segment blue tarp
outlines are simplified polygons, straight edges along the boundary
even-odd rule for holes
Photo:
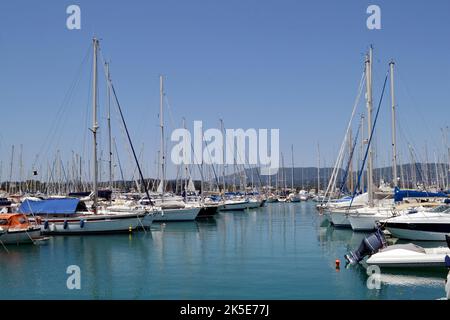
[[[438,197],[445,197],[449,196],[445,193],[441,192],[435,193],[423,191],[409,190],[400,190],[399,188],[395,188],[395,193],[394,200],[397,202],[401,202],[405,198],[412,198],[416,197],[417,198]]]
[[[36,201],[30,200],[26,200],[20,205],[19,209],[19,213],[40,215],[47,214],[56,214],[67,215],[74,214],[77,210],[78,205],[80,202],[80,200],[75,198],[63,198],[61,199],[52,199]]]

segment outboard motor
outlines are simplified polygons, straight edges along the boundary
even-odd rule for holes
[[[367,255],[371,255],[375,253],[382,248],[386,247],[387,242],[383,233],[379,227],[376,232],[370,235],[363,239],[358,249],[354,252],[350,251],[349,254],[345,255],[345,258],[348,263],[352,265],[358,263],[364,259]]]

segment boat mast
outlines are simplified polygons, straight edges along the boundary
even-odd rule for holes
[[[365,118],[364,114],[361,114],[361,146],[360,159],[362,164],[364,157],[364,145],[366,142],[364,138],[364,118]],[[364,169],[363,167],[362,169],[361,180],[360,184],[361,194],[364,193],[365,188]]]
[[[390,75],[391,95],[392,117],[392,172],[393,176],[392,176],[394,187],[398,186],[397,163],[397,157],[396,134],[396,107],[395,103],[394,84],[394,65],[395,65],[394,61],[389,62],[390,68]]]
[[[291,145],[292,162],[292,167],[291,184],[291,192],[293,192],[294,188],[294,158],[293,149],[293,145]]]
[[[108,111],[107,115],[108,131],[108,149],[109,157],[108,161],[109,167],[109,188],[111,191],[113,187],[112,182],[113,179],[112,174],[112,143],[111,122],[111,114],[110,93],[110,87],[109,83],[111,82],[109,67],[109,63],[105,63],[108,84],[107,85],[107,91]]]
[[[187,163],[184,163],[184,186],[185,196],[185,200],[187,199],[188,185],[188,167]],[[186,120],[183,116],[183,127],[186,131]]]
[[[93,136],[93,191],[94,195],[93,200],[94,200],[93,207],[94,213],[97,213],[98,199],[98,174],[97,151],[97,131],[98,127],[97,114],[97,57],[98,45],[99,41],[94,36],[93,41],[93,97],[92,101],[93,107],[93,126],[92,130]]]
[[[224,196],[226,191],[225,173],[225,137],[225,133],[223,119],[220,119],[221,129],[223,137],[222,155],[223,155],[222,173],[223,181],[223,188]]]
[[[160,75],[160,118],[161,140],[161,149],[160,153],[161,167],[161,174],[162,196],[162,202],[164,202],[165,180],[165,163],[164,142],[164,134],[163,103],[164,90],[163,83],[163,77],[164,76]]]
[[[320,187],[320,146],[318,142],[317,147],[318,155],[318,159],[317,176],[317,195],[319,195]]]
[[[369,140],[372,133],[372,65],[373,49],[371,45],[369,52],[369,54],[366,58],[366,73],[367,107],[368,114],[367,116],[368,130],[368,134]],[[372,147],[369,143],[368,150],[368,166],[367,179],[369,207],[373,207],[374,203],[373,198],[373,160]]]
[[[14,150],[15,146],[13,144],[12,146],[11,153],[10,170],[9,174],[8,189],[8,193],[11,194],[12,192],[12,182],[13,170],[14,154]]]

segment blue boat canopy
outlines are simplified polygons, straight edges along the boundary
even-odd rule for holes
[[[56,215],[69,215],[74,214],[78,211],[87,211],[85,204],[78,199],[74,198],[61,198],[61,199],[33,200],[28,199],[23,202],[22,203],[19,208],[20,213],[28,214],[43,215],[49,214]]]

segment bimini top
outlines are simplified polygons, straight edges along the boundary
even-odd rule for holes
[[[27,199],[20,205],[19,210],[20,213],[28,214],[41,215],[45,215],[49,214],[54,215],[69,215],[74,214],[78,211],[87,211],[85,203],[75,198],[60,198],[61,199],[33,200]]]

